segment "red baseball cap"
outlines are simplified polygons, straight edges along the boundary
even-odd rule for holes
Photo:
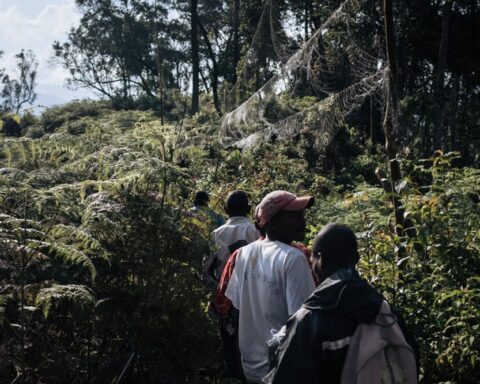
[[[301,211],[312,206],[314,202],[314,198],[312,196],[298,197],[294,194],[286,191],[279,190],[270,193],[265,196],[255,210],[255,217],[260,227],[263,228],[274,215],[281,210],[292,211]]]

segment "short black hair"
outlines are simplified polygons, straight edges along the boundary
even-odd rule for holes
[[[235,190],[229,194],[226,200],[225,206],[225,210],[229,216],[233,217],[234,216],[246,216],[250,209],[247,193],[243,191],[239,190]]]
[[[321,268],[328,271],[334,271],[343,268],[353,267],[357,264],[359,259],[357,239],[353,231],[347,225],[330,223],[325,226],[319,231],[314,240],[312,258],[321,259]]]
[[[203,191],[199,191],[195,193],[194,200],[194,205],[199,206],[204,206],[208,204],[209,200],[209,196],[207,192]]]
[[[290,244],[293,240],[302,241],[305,234],[303,229],[301,238],[298,237],[299,234],[298,229],[298,220],[301,216],[303,222],[305,223],[304,210],[298,211],[294,211],[280,210],[267,222],[264,228],[269,239],[278,240],[287,244]]]

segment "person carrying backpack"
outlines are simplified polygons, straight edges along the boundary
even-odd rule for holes
[[[335,224],[327,224],[315,237],[312,253],[312,265],[320,281],[320,285],[301,307],[288,321],[282,336],[277,336],[277,344],[270,371],[263,379],[263,383],[270,384],[313,383],[317,384],[354,383],[361,384],[400,383],[409,384],[417,382],[416,359],[412,346],[414,343],[408,335],[403,324],[392,312],[384,298],[359,275],[355,267],[359,260],[356,237],[352,230],[345,225]]]
[[[225,205],[225,211],[229,217],[227,222],[215,229],[212,233],[212,239],[216,249],[207,263],[207,266],[218,282],[221,276],[226,263],[230,255],[237,249],[258,239],[260,235],[260,233],[255,226],[247,217],[251,208],[249,204],[247,192],[236,190],[228,194]]]

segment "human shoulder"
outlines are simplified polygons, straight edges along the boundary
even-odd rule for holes
[[[238,249],[237,260],[239,259],[248,257],[251,254],[258,251],[258,249],[262,247],[262,243],[261,245],[262,240],[258,240],[254,241]]]
[[[299,334],[308,335],[308,340],[313,343],[320,345],[323,341],[327,340],[331,337],[330,333],[332,332],[332,326],[334,327],[330,320],[329,316],[324,311],[308,308],[302,305],[299,310],[292,315],[288,321],[287,328],[288,330],[289,325],[294,328]]]
[[[307,260],[304,253],[299,249],[291,245],[290,245],[282,243],[281,247],[282,251],[286,254],[286,264],[288,265],[292,265],[300,263],[303,265],[306,261]]]
[[[247,226],[251,226],[250,225],[254,227],[254,225],[248,218],[240,216],[235,216],[237,217],[231,217],[224,223],[213,231],[213,234],[217,234],[218,235],[226,231],[228,232],[230,230],[235,227]]]
[[[218,237],[221,233],[223,233],[228,226],[228,222],[218,227],[212,231],[212,233],[214,237]]]
[[[291,318],[293,321],[293,319],[298,322],[302,322],[306,320],[308,320],[312,318],[312,310],[302,305],[298,310]]]
[[[295,256],[303,256],[304,258],[304,254],[302,250],[295,246],[291,244],[280,243],[279,241],[280,247],[281,245],[282,250],[290,255]]]

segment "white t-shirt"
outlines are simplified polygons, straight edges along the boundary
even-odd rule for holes
[[[232,302],[233,306],[239,310],[239,344],[244,372],[247,380],[260,381],[267,373],[269,368],[266,341],[287,322],[288,317],[297,311],[315,288],[314,282],[304,254],[298,249],[278,241],[271,241],[266,239],[256,241],[242,248],[237,255],[234,271],[226,291],[226,295]]]
[[[217,248],[216,256],[220,262],[219,266],[217,268],[217,277],[221,276],[224,267],[231,253],[229,247],[234,244],[240,241],[245,242],[242,245],[248,244],[258,239],[260,234],[253,223],[247,218],[242,216],[230,217],[227,222],[213,231],[212,234],[213,240]]]

